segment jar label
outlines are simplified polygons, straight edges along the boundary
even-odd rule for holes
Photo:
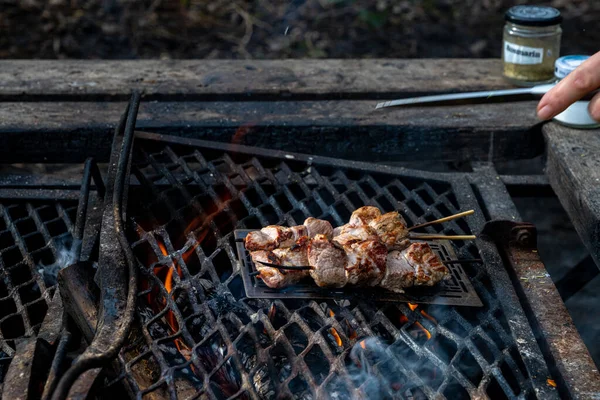
[[[519,45],[505,41],[504,44],[504,61],[508,63],[527,65],[540,64],[543,62],[544,48],[537,48]]]

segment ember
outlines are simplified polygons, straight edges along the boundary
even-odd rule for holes
[[[418,307],[418,304],[408,303],[408,305],[412,312],[413,311]]]

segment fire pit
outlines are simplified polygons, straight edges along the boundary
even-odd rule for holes
[[[94,164],[90,160],[82,186],[60,191],[51,185],[7,192],[0,208],[3,218],[1,261],[6,293],[0,301],[15,301],[0,321],[3,338],[3,397],[26,393],[43,398],[70,396],[153,398],[406,398],[517,398],[534,399],[569,398],[596,391],[597,373],[563,306],[549,288],[531,283],[545,271],[535,252],[535,230],[531,225],[511,222],[500,210],[512,207],[504,186],[490,167],[482,163],[469,172],[436,173],[398,167],[134,131],[137,109],[134,101],[117,129],[104,186],[97,173],[94,185],[90,184]],[[466,280],[453,282],[457,294],[475,293],[481,304],[429,304],[425,298],[408,302],[385,302],[356,298],[323,298],[309,293],[301,298],[250,296],[243,280],[244,264],[237,251],[236,230],[254,230],[270,224],[297,225],[309,217],[324,218],[336,226],[345,223],[353,210],[368,204],[386,211],[398,210],[411,226],[469,209],[477,210],[471,217],[425,228],[430,233],[479,235],[476,241],[453,242],[452,249],[458,259],[482,259],[462,266]],[[66,249],[75,251],[70,259],[60,258]],[[553,312],[565,324],[551,322]],[[523,292],[523,278],[527,278],[528,292]],[[237,143],[247,128],[238,131]],[[45,382],[40,389],[31,382]],[[104,145],[98,154],[110,151]]]
[[[455,249],[462,258],[482,257],[483,263],[464,267],[484,305],[480,308],[408,304],[392,304],[345,300],[247,299],[241,278],[242,266],[235,250],[234,228],[256,229],[269,224],[297,225],[309,216],[327,219],[337,226],[343,223],[357,206],[374,205],[385,211],[400,210],[410,224],[431,220],[468,208],[479,208],[476,198],[464,176],[434,174],[257,149],[138,133],[134,145],[132,176],[138,184],[131,187],[129,196],[130,242],[141,267],[137,334],[129,338],[134,346],[119,357],[126,371],[153,371],[151,378],[130,381],[133,393],[158,395],[204,393],[210,396],[252,398],[279,395],[302,398],[330,396],[334,398],[362,391],[365,398],[373,394],[373,387],[384,396],[431,397],[438,393],[452,399],[482,394],[492,398],[538,395],[548,398],[558,395],[548,380],[551,376],[505,271],[498,268],[499,255],[490,245],[462,242]],[[445,225],[444,234],[465,234],[482,231],[484,221],[481,215]]]

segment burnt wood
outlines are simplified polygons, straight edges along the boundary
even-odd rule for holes
[[[132,89],[142,90],[147,96],[158,98],[174,97],[180,100],[186,97],[206,100],[225,99],[294,99],[393,98],[398,95],[498,89],[510,86],[502,79],[501,60],[444,59],[376,60],[147,60],[123,61],[95,60],[36,60],[32,61],[18,60],[0,61],[0,100],[43,97],[62,98],[117,98],[126,99]]]
[[[554,123],[548,123],[543,129],[547,144],[547,166],[546,171],[551,185],[574,225],[580,237],[598,266],[600,264],[600,129],[590,130],[580,130],[568,128]]]
[[[143,102],[137,124],[138,129],[182,136],[237,143],[289,151],[322,155],[335,155],[342,158],[377,161],[452,160],[483,161],[530,158],[543,152],[543,142],[539,125],[534,113],[535,102],[442,106],[422,108],[398,108],[374,111],[376,101],[342,101],[229,102]],[[8,162],[17,162],[25,155],[47,162],[82,161],[91,155],[106,161],[111,139],[111,132],[125,104],[119,102],[4,102],[0,108],[0,155]]]

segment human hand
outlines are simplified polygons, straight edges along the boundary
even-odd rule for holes
[[[540,119],[545,120],[552,118],[563,111],[569,106],[591,92],[600,88],[600,52],[598,52],[583,63],[563,79],[554,87],[543,96],[538,105],[537,110],[537,114]],[[600,121],[600,93],[597,93],[590,102],[589,107],[589,112],[593,119]]]

